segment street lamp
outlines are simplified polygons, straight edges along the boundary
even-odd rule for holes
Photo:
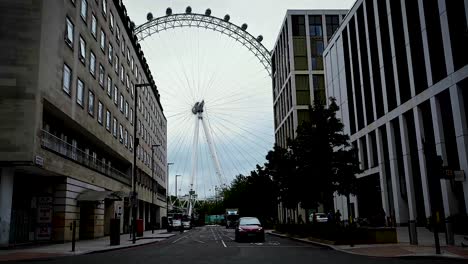
[[[166,217],[167,217],[169,210],[169,208],[168,203],[170,198],[169,191],[169,181],[168,181],[170,173],[169,175],[169,169],[170,167],[168,166],[175,164],[171,162],[170,162],[168,163],[167,164],[167,173],[165,181],[166,179]]]
[[[178,195],[177,194],[177,177],[181,177],[183,175],[176,175],[175,178],[175,195],[177,200]]]
[[[154,216],[155,218],[154,209],[154,172],[154,149],[155,147],[159,147],[162,145],[158,144],[154,144],[151,146],[152,154],[152,175],[152,203],[150,213],[151,211],[151,216],[152,224],[151,222],[152,230],[152,234],[154,234]]]
[[[135,84],[134,113],[134,121],[133,125],[134,131],[133,130],[134,138],[134,142],[133,155],[134,157],[133,162],[132,179],[133,191],[131,196],[132,206],[133,228],[132,232],[133,236],[132,241],[134,245],[136,242],[136,229],[137,219],[136,221],[137,216],[138,200],[137,201],[138,195],[136,191],[136,174],[137,168],[136,151],[139,144],[139,139],[137,136],[137,126],[138,122],[137,117],[138,110],[137,105],[138,93],[138,89],[142,87],[152,86],[150,83],[145,83],[141,84]]]

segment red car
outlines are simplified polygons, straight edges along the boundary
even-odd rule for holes
[[[264,230],[259,220],[255,217],[243,217],[239,219],[239,223],[236,228],[235,231],[235,241],[238,242],[245,239],[254,239],[258,241],[263,242],[265,241],[265,235]]]

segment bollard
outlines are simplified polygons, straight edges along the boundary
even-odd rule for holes
[[[72,232],[72,252],[75,252],[76,235],[76,222],[75,220],[71,223],[70,224],[70,229]]]

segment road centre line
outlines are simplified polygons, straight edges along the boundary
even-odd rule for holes
[[[224,241],[221,239],[222,243],[225,248],[227,248],[227,247]]]

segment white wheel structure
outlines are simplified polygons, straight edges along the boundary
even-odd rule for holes
[[[178,192],[186,205],[187,213],[190,216],[197,197],[208,199],[219,195],[218,191],[229,184],[239,174],[247,175],[254,169],[256,164],[264,165],[266,153],[274,145],[273,109],[270,72],[271,68],[270,53],[261,43],[263,36],[254,37],[246,31],[247,25],[238,26],[230,22],[230,18],[227,14],[223,19],[212,16],[209,9],[203,14],[193,14],[189,6],[184,14],[172,14],[172,10],[168,8],[166,16],[154,18],[148,13],[148,22],[135,28],[135,32],[146,58],[150,61],[157,83],[168,124],[168,161],[175,163],[170,169],[169,182],[169,192],[174,187],[176,175],[183,175],[177,186],[181,186]]]

